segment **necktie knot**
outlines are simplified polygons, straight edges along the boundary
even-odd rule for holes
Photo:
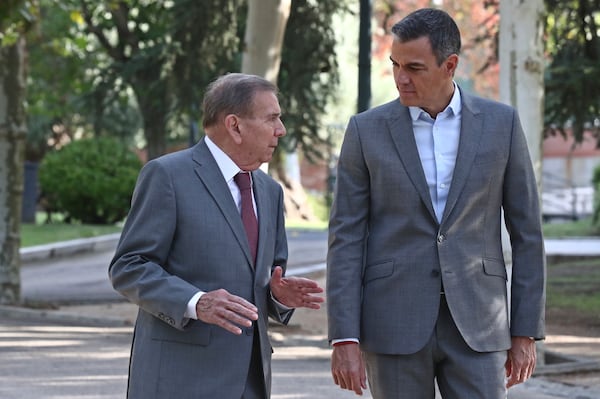
[[[247,190],[251,188],[251,184],[250,175],[248,172],[240,172],[234,176],[234,181],[238,186],[240,190]]]

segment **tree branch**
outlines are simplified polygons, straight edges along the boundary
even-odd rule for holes
[[[84,0],[81,0],[81,4],[83,16],[86,23],[86,31],[92,34],[96,37],[103,48],[105,48],[110,57],[117,61],[123,61],[127,58],[121,49],[116,48],[111,45],[108,39],[102,30],[98,26],[94,25],[90,11],[87,6]]]

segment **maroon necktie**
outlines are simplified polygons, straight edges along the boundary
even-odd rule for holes
[[[250,173],[245,172],[241,172],[234,176],[234,180],[240,190],[241,196],[241,216],[248,240],[252,256],[253,262],[256,262],[256,256],[258,240],[258,225],[256,216],[254,211],[251,187]]]

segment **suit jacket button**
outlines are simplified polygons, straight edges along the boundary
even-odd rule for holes
[[[440,234],[437,239],[438,243],[443,243],[441,242],[445,241],[446,238],[444,234]]]

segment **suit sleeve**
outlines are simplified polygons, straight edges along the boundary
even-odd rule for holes
[[[368,168],[363,156],[356,117],[352,117],[347,127],[338,162],[336,184],[329,226],[329,246],[327,260],[327,305],[329,329],[329,340],[352,338],[360,338],[361,307],[365,244],[368,232],[367,227],[370,202],[370,182]]]
[[[281,187],[277,186],[278,201],[277,206],[277,215],[275,240],[275,254],[272,266],[271,271],[277,266],[281,266],[284,271],[284,276],[286,271],[288,254],[287,240],[285,228],[284,210],[283,199],[283,192]],[[276,321],[283,324],[288,324],[291,317],[294,312],[294,309],[290,309],[278,303],[269,291],[268,300],[268,313],[271,318]]]
[[[511,336],[529,336],[538,339],[544,338],[546,269],[541,224],[540,203],[538,193],[538,188],[525,137],[518,116],[515,110],[513,121],[513,130],[510,153],[505,175],[503,191],[503,205],[505,221],[510,238],[512,250],[511,309]]]
[[[151,161],[141,170],[133,195],[131,209],[125,224],[117,249],[109,267],[109,277],[114,288],[132,302],[175,328],[183,329],[188,320],[184,316],[188,302],[193,295],[198,292],[198,288],[178,277],[167,272],[164,267],[175,231],[176,217],[175,193],[168,174],[159,162]]]

